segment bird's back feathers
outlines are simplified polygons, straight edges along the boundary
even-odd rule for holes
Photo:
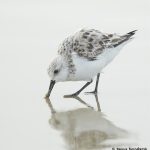
[[[96,59],[97,56],[101,54],[106,50],[110,48],[115,48],[120,45],[124,43],[130,39],[135,34],[136,30],[130,32],[122,36],[115,34],[109,34],[103,33],[97,30],[93,29],[83,29],[79,31],[72,36],[69,37],[64,40],[60,47],[59,52],[60,55],[71,55],[71,53],[75,53],[80,56],[83,57],[88,58],[86,59],[92,60]]]

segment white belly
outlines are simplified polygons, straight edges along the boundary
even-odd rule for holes
[[[91,80],[93,77],[97,75],[97,73],[100,73],[105,66],[111,62],[118,53],[122,47],[117,47],[119,48],[113,48],[105,50],[103,53],[98,56],[96,60],[92,61],[87,60],[86,58],[80,57],[77,55],[73,55],[73,61],[75,65],[76,71],[74,78],[72,80],[76,81],[80,80],[87,81]]]

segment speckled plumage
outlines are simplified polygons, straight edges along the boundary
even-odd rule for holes
[[[74,74],[76,70],[72,57],[73,54],[77,54],[79,57],[83,57],[90,61],[92,61],[96,60],[99,55],[111,48],[113,48],[112,49],[129,40],[132,35],[135,31],[129,33],[122,36],[115,34],[111,34],[103,33],[97,30],[93,29],[83,29],[73,34],[75,35],[70,36],[63,41],[60,45],[58,52],[58,54],[65,58],[68,64],[69,75],[67,76]]]
[[[103,33],[97,30],[93,29],[83,29],[73,35],[65,39],[62,44],[61,44],[59,49],[58,52],[61,55],[68,55],[72,53],[73,52],[77,53],[80,56],[85,57],[90,60],[94,58],[100,54],[105,50],[108,48],[112,48],[116,45],[120,43],[120,44],[124,41],[128,40],[129,39],[129,35],[127,34],[123,36],[120,36],[116,34],[109,34]]]
[[[83,87],[73,94],[66,96],[76,96],[90,84],[92,83],[94,77],[97,75],[95,90],[91,93],[97,94],[98,85],[100,74],[103,68],[109,64],[116,56],[125,44],[132,39],[132,37],[135,33],[135,31],[130,32],[122,36],[115,34],[105,34],[97,30],[93,29],[83,29],[78,32],[73,35],[72,35],[67,38],[61,43],[58,51],[58,55],[53,59],[48,69],[48,73],[51,79],[51,80],[48,92],[45,97],[49,97],[54,86],[56,82],[73,81],[87,81],[87,82]]]

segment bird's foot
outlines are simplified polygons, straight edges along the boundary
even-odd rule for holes
[[[65,95],[64,94],[64,98],[76,97],[80,94],[78,93],[73,93],[75,94]]]
[[[96,90],[89,92],[85,92],[85,94],[92,94],[97,95],[98,94],[97,90]]]

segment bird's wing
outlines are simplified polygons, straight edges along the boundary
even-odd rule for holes
[[[128,40],[129,40],[132,35],[134,35],[135,31],[130,32],[122,36],[115,34],[105,34],[97,30],[93,29],[88,29],[90,30],[84,29],[81,30],[72,36],[68,37],[61,45],[61,47],[59,51],[59,54],[66,54],[64,53],[70,54],[73,52],[82,57],[84,57],[88,59],[89,60],[95,60],[97,56],[103,53],[106,49],[110,48],[114,48],[118,46]]]
[[[89,60],[93,60],[97,58],[95,57],[103,53],[106,49],[110,48],[114,48],[118,46],[126,41],[130,39],[130,38],[134,33],[135,31],[128,33],[122,36],[115,34],[106,34],[94,29],[89,30],[85,30],[83,29],[74,35],[73,50],[75,52],[80,56],[82,56],[89,59]]]

